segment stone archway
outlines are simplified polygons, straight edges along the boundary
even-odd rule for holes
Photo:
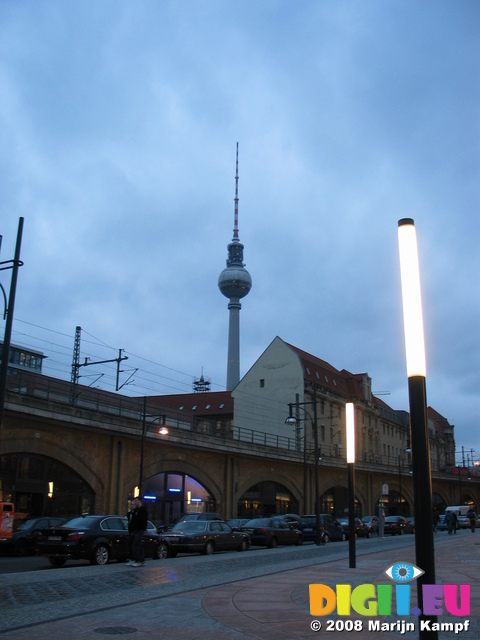
[[[237,504],[237,517],[242,518],[267,517],[276,514],[280,514],[291,513],[298,514],[299,506],[298,501],[290,490],[284,485],[278,482],[270,480],[264,480],[251,485],[239,498]]]

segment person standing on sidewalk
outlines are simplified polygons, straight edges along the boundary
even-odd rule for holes
[[[134,501],[134,505],[135,507],[131,515],[129,526],[129,531],[133,537],[132,546],[132,553],[134,561],[131,566],[135,567],[144,566],[144,551],[142,542],[147,526],[148,516],[147,511],[142,502],[141,498],[137,497]]]
[[[471,532],[475,534],[476,520],[476,515],[473,509],[468,509],[470,510],[466,513],[466,517],[469,519]]]
[[[127,513],[126,517],[128,521],[129,543],[129,554],[127,564],[132,565],[134,561],[133,558],[132,545],[133,547],[133,532],[131,526],[132,515],[135,508],[135,501],[134,499],[130,501],[129,507],[129,511]]]

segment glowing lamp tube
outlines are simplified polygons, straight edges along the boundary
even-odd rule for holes
[[[402,293],[407,371],[408,378],[416,376],[426,377],[426,369],[423,322],[418,254],[416,235],[413,219],[406,218],[398,221],[398,234]]]
[[[346,429],[347,463],[355,463],[355,427],[354,404],[352,403],[346,403]]]

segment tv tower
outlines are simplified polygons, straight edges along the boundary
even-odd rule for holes
[[[240,243],[238,233],[238,141],[236,147],[236,162],[234,222],[233,237],[232,241],[228,246],[228,257],[226,261],[226,267],[221,273],[218,280],[218,285],[221,293],[229,299],[229,323],[227,369],[227,377],[226,386],[227,390],[232,390],[240,380],[240,332],[239,315],[241,307],[240,300],[249,293],[252,285],[252,280],[250,275],[244,267],[243,258],[244,245]]]

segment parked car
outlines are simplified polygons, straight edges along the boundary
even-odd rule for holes
[[[447,525],[445,521],[445,514],[441,514],[440,516],[439,514],[439,521],[437,525],[437,531],[442,531],[447,530]]]
[[[169,531],[160,536],[159,549],[159,557],[164,558],[174,557],[179,553],[201,553],[208,556],[216,551],[225,551],[229,550],[246,551],[250,546],[250,538],[245,532],[235,531],[224,521],[208,520],[186,520],[178,523]]]
[[[408,517],[406,517],[406,519],[412,526],[414,530],[415,528],[415,518],[412,516]]]
[[[368,515],[362,517],[362,521],[368,526],[370,530],[372,535],[375,533],[379,536],[379,518],[376,516],[368,516]]]
[[[458,515],[457,518],[457,527],[460,529],[469,529],[470,527],[470,519],[465,515]]]
[[[235,531],[240,529],[244,524],[250,520],[250,518],[235,518],[227,520],[227,524]]]
[[[412,524],[405,518],[401,516],[388,516],[385,518],[384,533],[387,534],[395,535],[397,534],[402,535],[405,533],[414,533],[414,528]]]
[[[3,547],[13,551],[14,555],[19,556],[23,556],[35,553],[35,540],[39,529],[55,526],[65,521],[66,517],[37,517],[24,519],[18,527],[12,532],[12,537],[2,544]]]
[[[287,513],[287,514],[274,515],[271,517],[277,517],[282,519],[286,522],[288,523],[291,528],[297,528],[300,517],[300,515]]]
[[[357,537],[365,537],[370,538],[372,534],[370,528],[359,518],[355,518],[355,531]],[[349,518],[342,518],[339,522],[345,534],[347,539],[349,538]]]
[[[35,549],[37,554],[48,558],[51,564],[56,567],[64,565],[67,560],[72,559],[77,560],[82,559],[89,560],[92,564],[103,565],[112,559],[124,561],[129,557],[129,542],[128,523],[126,517],[111,515],[86,515],[73,517],[59,526],[43,529],[38,532],[35,543]],[[159,552],[160,537],[155,531],[154,525],[150,522],[143,538],[145,556],[156,559],[160,557]]]
[[[214,512],[196,512],[194,513],[181,514],[174,519],[172,523],[166,527],[166,530],[171,530],[177,523],[187,521],[193,520],[212,521],[210,520],[219,521],[224,521],[223,517],[219,514]],[[160,533],[163,527],[159,527],[159,531]]]
[[[346,536],[344,531],[340,524],[334,517],[329,514],[319,514],[320,524],[320,535],[323,543],[324,542],[339,540],[346,540]],[[308,514],[302,516],[299,521],[298,528],[301,532],[305,540],[316,540],[316,514]]]
[[[248,534],[251,544],[273,548],[280,544],[292,544],[299,545],[303,544],[303,535],[298,529],[292,528],[282,517],[272,517],[268,518],[255,518],[247,522],[239,531]]]

